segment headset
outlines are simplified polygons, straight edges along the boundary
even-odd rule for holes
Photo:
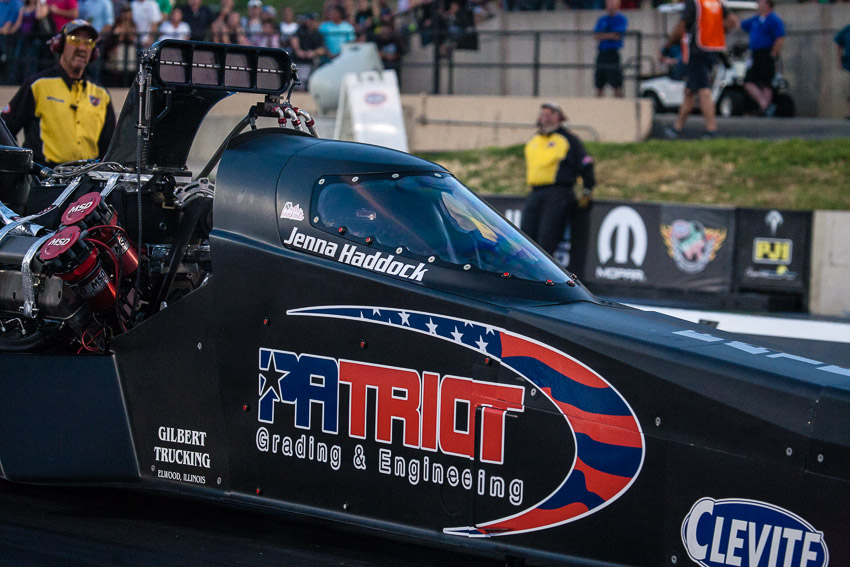
[[[60,56],[64,50],[67,32],[65,31],[69,28],[74,28],[74,32],[82,27],[93,29],[91,25],[85,20],[78,19],[70,22],[63,26],[62,31],[48,40],[48,46],[51,52]],[[98,59],[100,55],[100,50],[97,44],[90,54],[89,64]],[[94,39],[97,40],[97,34]]]

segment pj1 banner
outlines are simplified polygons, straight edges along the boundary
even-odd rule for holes
[[[737,209],[736,222],[738,233],[736,243],[736,285],[739,290],[801,292],[808,288],[808,268],[810,261],[810,242],[812,226],[812,213],[808,211]]]

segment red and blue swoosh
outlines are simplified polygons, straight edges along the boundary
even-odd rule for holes
[[[535,505],[513,515],[465,527],[444,528],[444,533],[474,537],[487,537],[516,534],[544,529],[574,521],[596,512],[615,501],[630,488],[642,468],[645,452],[645,441],[640,425],[632,409],[619,392],[597,373],[579,361],[556,349],[530,338],[499,328],[472,321],[431,313],[372,306],[318,306],[287,311],[289,315],[313,316],[352,320],[389,326],[440,338],[497,359],[546,395],[565,418],[572,430],[576,447],[570,471],[557,488]]]

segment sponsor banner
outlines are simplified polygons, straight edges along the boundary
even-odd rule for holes
[[[732,291],[732,272],[734,256],[734,209],[729,209],[661,205],[659,224],[657,228],[663,240],[664,253],[658,261],[659,280],[653,282],[660,287],[686,289],[691,291],[728,292]]]
[[[812,224],[812,213],[807,211],[739,209],[736,213],[736,222],[738,229],[736,240],[736,288],[748,290],[777,290],[802,291],[808,287],[808,266],[810,262],[810,239]]]
[[[723,209],[665,205],[606,202],[595,204],[591,214],[588,253],[583,276],[588,282],[594,282],[662,289],[678,289],[709,292],[731,292],[733,255],[731,244],[733,239],[734,213],[732,209]]]
[[[681,535],[686,550],[691,560],[704,567],[766,567],[770,566],[799,567],[826,567],[829,562],[829,553],[823,534],[804,519],[785,509],[772,504],[755,500],[730,498],[722,499],[702,498],[694,504],[682,524]]]
[[[663,282],[658,265],[661,259],[663,244],[659,231],[655,227],[659,226],[659,207],[655,205],[609,202],[598,202],[593,205],[590,217],[589,238],[587,244],[587,257],[584,268],[583,279],[589,282],[647,287],[655,287]]]

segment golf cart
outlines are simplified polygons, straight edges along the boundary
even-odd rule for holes
[[[758,112],[758,106],[744,89],[744,78],[751,63],[746,40],[733,43],[728,53],[724,52],[719,54],[720,64],[715,66],[712,75],[712,97],[716,105],[718,115],[726,117]],[[670,65],[666,73],[652,74],[642,77],[639,90],[640,96],[652,100],[654,109],[657,113],[677,111],[684,99],[685,79],[680,65]],[[788,90],[788,83],[781,71],[778,70],[772,82],[773,100],[776,107],[774,115],[781,117],[793,117],[795,113],[794,101]],[[730,1],[726,3],[730,9],[738,11],[754,11],[757,6],[756,2],[748,1]],[[666,4],[659,7],[659,12],[665,15],[665,30],[667,15],[680,13],[683,9],[683,3],[677,4]]]

